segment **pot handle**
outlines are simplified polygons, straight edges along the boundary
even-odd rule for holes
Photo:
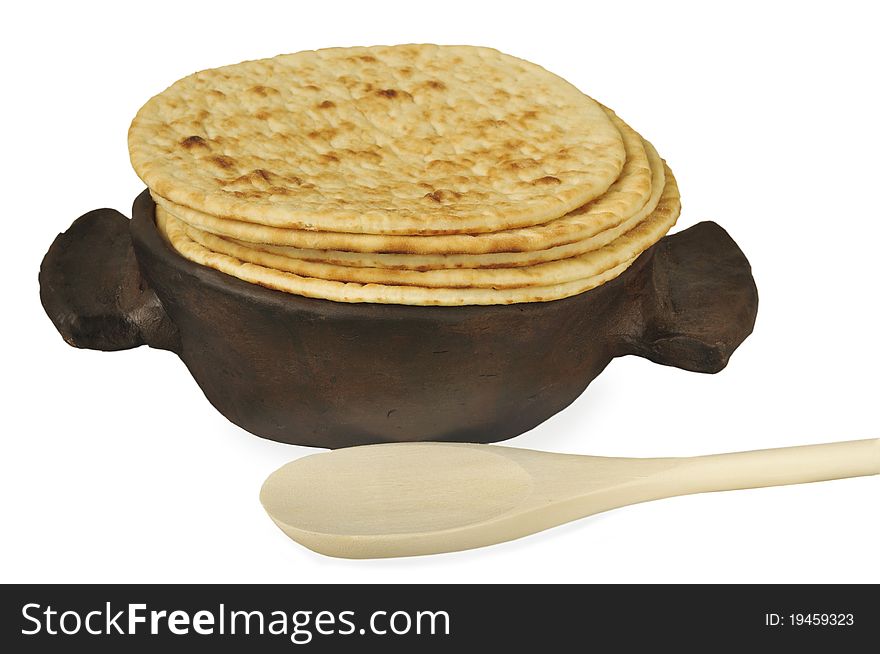
[[[124,350],[146,344],[155,348],[178,351],[178,330],[168,317],[162,304],[141,274],[132,245],[128,218],[113,209],[96,209],[78,218],[66,232],[58,235],[47,252],[41,264],[39,276],[41,302],[47,314],[66,342],[74,347],[108,351]]]
[[[658,242],[647,276],[640,322],[634,334],[625,340],[626,353],[641,356],[658,363],[696,372],[714,373],[724,369],[732,353],[753,330],[758,309],[758,293],[748,260],[734,241],[722,227],[708,220]]]

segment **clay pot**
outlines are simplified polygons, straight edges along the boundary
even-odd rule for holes
[[[505,440],[533,428],[571,403],[613,358],[630,354],[692,371],[714,373],[724,368],[732,352],[752,332],[759,299],[748,261],[728,234],[715,223],[705,222],[661,240],[615,280],[580,295],[552,302],[489,306],[435,307],[340,303],[296,296],[253,285],[182,258],[165,243],[155,226],[153,201],[145,190],[134,202],[132,221],[114,210],[102,209],[85,214],[53,242],[40,267],[42,305],[66,341],[76,347],[115,351],[144,345],[173,351],[182,359],[210,402],[230,421],[259,436],[289,443],[333,448],[377,442],[433,440],[487,442]]]

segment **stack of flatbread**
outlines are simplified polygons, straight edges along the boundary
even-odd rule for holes
[[[150,100],[138,113],[128,134],[132,165],[155,199],[157,225],[169,243],[182,257],[255,284],[304,296],[336,301],[424,305],[504,304],[555,300],[581,293],[615,278],[672,227],[681,208],[674,176],[652,146],[611,111],[559,77],[534,64],[487,48],[464,46],[406,45],[306,51],[199,72],[183,79]]]

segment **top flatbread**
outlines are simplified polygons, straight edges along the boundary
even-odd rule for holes
[[[309,51],[209,70],[186,77],[149,101],[138,113],[129,130],[129,150],[134,169],[154,193],[170,202],[214,216],[262,225],[305,230],[375,234],[458,234],[491,232],[544,223],[559,217],[603,194],[619,175],[626,159],[621,135],[601,107],[564,80],[538,66],[491,49],[468,46],[405,45]]]

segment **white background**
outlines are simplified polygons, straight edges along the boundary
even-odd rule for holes
[[[725,10],[706,3],[400,2],[152,2],[146,3],[11,3],[3,10],[2,60],[3,310],[3,433],[0,439],[0,581],[200,582],[880,582],[880,477],[790,487],[693,496],[628,507],[514,542],[474,551],[403,560],[345,561],[318,556],[287,539],[264,514],[257,497],[263,478],[287,461],[316,451],[259,439],[230,424],[211,407],[175,355],[145,348],[112,354],[72,349],[63,342],[38,304],[38,263],[55,236],[85,211],[105,205],[126,212],[142,185],[129,166],[126,143],[128,123],[145,100],[182,76],[203,68],[316,47],[403,42],[467,43],[493,46],[544,65],[611,107],[656,145],[677,173],[685,208],[677,230],[710,218],[726,227],[751,260],[762,300],[756,329],[722,373],[712,376],[684,372],[631,357],[615,361],[570,408],[508,445],[564,452],[632,456],[692,455],[878,436],[878,271],[880,160],[877,15],[869,3],[738,3]]]

